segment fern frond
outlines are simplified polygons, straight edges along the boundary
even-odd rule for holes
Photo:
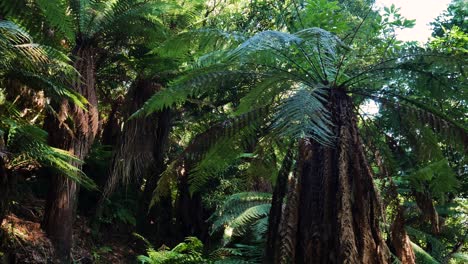
[[[409,102],[417,107],[412,107],[401,104],[403,111],[408,115],[414,118],[416,121],[429,126],[432,129],[439,134],[443,136],[448,140],[459,139],[466,149],[468,146],[468,128],[461,124],[457,121],[441,112],[426,104],[420,103],[414,100],[410,100]]]
[[[193,152],[188,148],[186,149],[190,151],[186,154],[195,154],[195,156],[192,155],[188,158],[198,162],[196,162],[194,167],[189,173],[189,177],[190,191],[193,193],[199,191],[209,180],[218,176],[237,160],[241,158],[245,148],[251,140],[256,138],[256,134],[257,126],[250,124],[250,125],[240,129],[235,127],[230,131],[240,131],[235,134],[233,134],[229,137],[218,141],[205,152]]]
[[[331,144],[333,135],[331,118],[322,102],[324,101],[323,94],[327,91],[325,90],[318,89],[312,92],[305,89],[297,89],[292,96],[284,100],[279,106],[272,123],[271,128],[279,137],[290,137],[298,139],[300,138],[309,137],[322,144],[329,145]]]
[[[17,79],[22,83],[27,85],[31,88],[37,90],[44,90],[46,95],[56,100],[60,100],[65,98],[70,100],[74,104],[81,108],[85,108],[88,102],[84,96],[71,89],[64,84],[59,80],[49,77],[45,77],[43,74],[20,71],[10,71],[8,77]]]
[[[271,204],[261,204],[263,205],[258,205],[250,208],[245,211],[231,222],[229,226],[233,229],[232,235],[237,237],[245,235],[247,231],[251,229],[255,225],[257,224],[259,220],[263,219],[268,216],[271,208]]]
[[[217,66],[210,71],[205,69],[196,70],[170,83],[169,87],[155,94],[147,101],[145,103],[142,108],[133,114],[130,118],[145,116],[147,116],[154,112],[160,111],[165,108],[169,108],[176,104],[180,104],[186,101],[190,97],[195,97],[212,92],[227,84],[255,78],[256,74],[254,73],[242,71],[232,71],[226,70],[225,66]]]
[[[72,15],[70,13],[67,5],[68,1],[62,0],[36,0],[35,2],[39,7],[42,12],[44,17],[49,25],[58,30],[66,38],[69,43],[73,45],[75,41],[76,31]]]
[[[419,259],[422,259],[422,264],[426,260],[431,261],[433,260],[437,262],[434,263],[439,263],[438,261],[443,261],[444,257],[447,253],[447,250],[444,244],[440,240],[429,234],[417,229],[407,226],[405,228],[408,234],[411,238],[415,238],[414,241],[423,241],[426,243],[430,243],[432,247],[432,251],[430,253],[426,252],[418,246],[412,242],[412,244],[419,264]]]
[[[141,255],[136,258],[142,263],[159,264],[178,264],[176,263],[185,264],[210,263],[209,261],[203,257],[203,245],[201,241],[195,237],[187,237],[184,242],[180,243],[170,250],[166,247],[163,247],[157,251],[150,247],[147,251],[147,256]]]
[[[6,59],[11,58],[20,58],[23,63],[30,69],[34,69],[36,67],[47,63],[48,61],[46,53],[41,47],[40,45],[33,43],[32,39],[27,32],[20,28],[19,26],[12,22],[3,20],[4,21],[0,21],[0,52],[4,57]],[[8,68],[13,68],[15,65],[10,64],[4,60],[1,65],[2,66]]]
[[[453,192],[459,184],[455,174],[452,169],[449,165],[447,159],[444,159],[434,162],[433,162],[426,166],[417,170],[409,175],[409,179],[412,184],[416,189],[417,191],[422,192],[424,191],[423,186],[428,186],[432,194],[439,199],[443,200],[445,194],[449,192]]]
[[[239,33],[233,32],[226,32],[222,30],[211,28],[204,28],[200,29],[190,30],[179,33],[175,36],[170,38],[162,43],[159,47],[153,49],[152,53],[160,54],[163,56],[174,58],[186,57],[190,50],[195,46],[197,46],[197,52],[218,50],[224,50],[245,40],[245,36]]]
[[[411,243],[413,250],[415,253],[416,258],[418,262],[416,263],[427,264],[441,264],[429,254],[416,244],[412,242]]]
[[[450,259],[452,259],[460,263],[468,263],[468,254],[466,253],[455,253],[450,256]]]
[[[51,147],[46,143],[47,133],[39,128],[32,125],[26,124],[10,119],[2,120],[2,124],[8,128],[7,148],[13,155],[10,162],[10,166],[14,167],[30,163],[34,161],[42,165],[50,168],[56,170],[89,189],[97,189],[96,184],[89,178],[77,167],[81,162],[80,160],[66,151]]]
[[[272,198],[271,194],[267,193],[249,192],[244,192],[231,195],[227,199],[223,204],[208,220],[213,222],[211,229],[213,233],[226,225],[228,225],[235,219],[244,212],[250,208],[261,205],[269,204]]]

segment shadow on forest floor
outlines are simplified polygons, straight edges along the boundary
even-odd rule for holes
[[[23,196],[25,200],[14,203],[11,212],[1,224],[0,235],[0,263],[53,263],[54,250],[51,242],[41,228],[40,223],[43,215],[44,201],[36,198],[31,194]],[[127,241],[130,241],[130,234],[120,234],[111,230],[105,230],[110,234],[103,234],[102,237],[106,237],[105,241],[96,241],[91,234],[91,230],[88,218],[78,215],[74,225],[74,245],[72,251],[72,257],[75,263],[136,263],[136,255]]]

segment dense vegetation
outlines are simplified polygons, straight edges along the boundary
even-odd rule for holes
[[[426,44],[398,41],[396,31],[414,26],[415,21],[404,18],[393,5],[377,11],[372,0],[335,1],[327,0],[107,0],[0,0],[0,258],[3,263],[369,263],[468,263],[468,141],[467,112],[468,12],[465,0],[455,0],[433,23],[433,36]]]

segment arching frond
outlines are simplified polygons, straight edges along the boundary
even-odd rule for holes
[[[331,119],[323,104],[326,89],[317,89],[312,92],[303,88],[293,91],[293,95],[281,102],[276,112],[275,110],[275,116],[271,125],[271,129],[280,137],[293,138],[299,139],[302,138],[309,137],[323,144],[331,144],[331,139],[333,136]]]
[[[213,28],[203,28],[184,31],[172,37],[165,41],[159,46],[153,49],[152,53],[157,53],[164,57],[179,58],[186,57],[195,45],[197,48],[197,52],[209,51],[218,51],[227,49],[236,44],[238,44],[246,39],[244,35],[234,32],[226,32],[222,30]],[[202,56],[206,58],[206,55]],[[202,57],[201,60],[205,60]]]
[[[414,251],[416,255],[416,259],[422,263],[438,263],[443,260],[447,252],[447,251],[443,243],[438,239],[433,236],[422,231],[417,229],[406,226],[405,228],[408,234],[413,241],[422,241],[425,243],[430,243],[432,246],[432,252],[426,252],[417,245],[412,243]],[[424,262],[428,260],[429,262]],[[432,262],[431,261],[436,261]]]
[[[13,168],[26,166],[36,163],[47,167],[51,169],[56,170],[89,189],[96,189],[97,187],[94,182],[85,175],[76,165],[81,163],[81,161],[66,151],[51,147],[46,143],[47,133],[39,128],[22,122],[11,119],[2,119],[1,125],[8,133],[8,137],[6,142],[6,146],[8,150],[12,155],[9,162],[9,166]]]
[[[415,252],[416,260],[417,258],[418,263],[425,264],[440,264],[440,262],[439,262],[435,259],[428,253],[415,243],[411,242],[412,247],[414,252]]]
[[[244,193],[239,193],[229,196],[220,208],[210,217],[210,221],[214,221],[211,229],[213,233],[214,232],[227,225],[231,225],[235,219],[251,208],[257,206],[264,205],[268,205],[271,201],[271,194],[267,193],[249,192],[242,192]],[[247,213],[244,219],[249,218],[252,214]]]
[[[184,102],[189,98],[212,92],[227,84],[235,83],[234,81],[239,82],[243,80],[251,80],[257,74],[244,71],[232,71],[226,70],[227,65],[220,65],[213,68],[196,70],[185,75],[169,84],[169,87],[157,93],[153,96],[144,104],[142,108],[132,115],[131,118],[148,115],[154,112],[159,111],[167,107],[171,107],[175,104],[179,104]]]
[[[76,32],[76,28],[74,25],[73,17],[68,7],[68,1],[62,0],[36,0],[36,4],[40,7],[39,8],[43,13],[45,18],[51,27],[57,30],[73,45],[75,41]]]

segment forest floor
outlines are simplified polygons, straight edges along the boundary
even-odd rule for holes
[[[40,224],[43,214],[45,201],[37,198],[30,194],[22,195],[21,201],[14,201],[11,212],[1,224],[1,232],[6,235],[4,241],[0,241],[0,263],[53,263],[54,250],[51,242],[41,228]],[[74,263],[136,263],[136,253],[132,250],[131,241],[131,234],[123,232],[117,232],[111,228],[107,228],[104,232],[99,234],[99,238],[93,237],[89,219],[83,216],[77,215],[76,221],[73,229],[74,245],[72,251],[72,256]]]

